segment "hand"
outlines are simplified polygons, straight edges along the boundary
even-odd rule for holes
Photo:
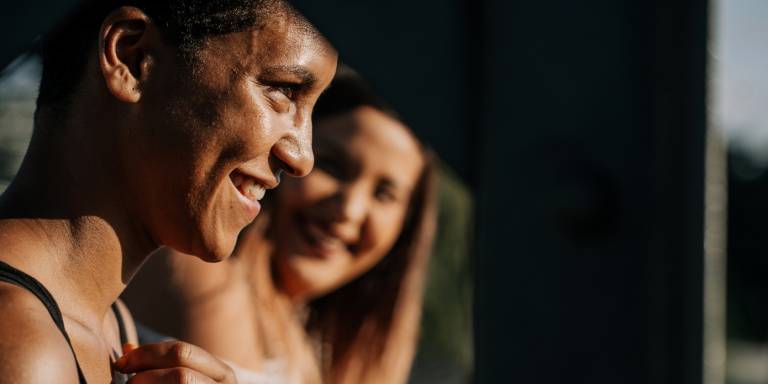
[[[133,349],[132,345],[123,346],[124,355],[112,364],[113,369],[122,373],[136,373],[127,383],[134,384],[159,384],[163,383],[184,384],[212,383],[225,384],[237,384],[234,372],[230,367],[204,350],[188,343],[175,341],[149,344]]]

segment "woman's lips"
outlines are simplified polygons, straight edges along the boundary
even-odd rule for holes
[[[264,197],[267,188],[252,178],[237,172],[232,172],[230,175],[231,182],[237,191],[238,196],[247,218],[252,222],[260,212],[261,206],[258,201]]]
[[[310,219],[303,218],[298,221],[297,226],[305,243],[309,246],[311,255],[327,259],[335,255],[339,255],[349,253],[348,245],[342,240],[337,237],[330,235],[322,226]]]

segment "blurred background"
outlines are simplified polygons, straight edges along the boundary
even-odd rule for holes
[[[727,328],[728,341],[727,356],[727,382],[731,384],[768,383],[768,288],[768,245],[765,240],[768,229],[768,172],[768,70],[768,47],[765,42],[768,30],[764,15],[768,15],[768,2],[759,0],[722,0],[718,6],[716,42],[718,46],[718,53],[715,57],[718,75],[715,79],[717,91],[717,113],[729,143],[728,201]]]

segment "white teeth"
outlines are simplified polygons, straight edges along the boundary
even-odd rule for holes
[[[328,246],[342,247],[344,246],[343,242],[339,239],[328,235],[323,231],[315,226],[311,224],[307,226],[307,232],[313,240],[324,244]]]
[[[254,180],[250,178],[246,178],[243,182],[241,186],[243,193],[247,195],[251,194],[251,190],[255,184]]]
[[[233,184],[240,189],[241,193],[247,197],[252,198],[256,200],[261,200],[265,195],[266,191],[266,187],[260,183],[249,177],[238,174],[231,177]]]
[[[251,194],[257,199],[255,200],[260,200],[264,197],[266,192],[266,188],[262,185],[257,183],[252,187]]]

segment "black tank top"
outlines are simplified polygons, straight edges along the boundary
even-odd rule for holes
[[[65,329],[61,312],[57,304],[46,288],[34,278],[21,271],[20,271],[1,261],[0,262],[0,281],[12,284],[23,288],[29,291],[39,298],[41,302],[45,305],[55,323],[67,341],[74,355],[70,339]],[[116,303],[112,303],[112,307],[118,323],[121,342],[121,346],[128,342],[123,319]],[[75,354],[75,360],[79,377],[80,384],[87,384],[79,364]]]

